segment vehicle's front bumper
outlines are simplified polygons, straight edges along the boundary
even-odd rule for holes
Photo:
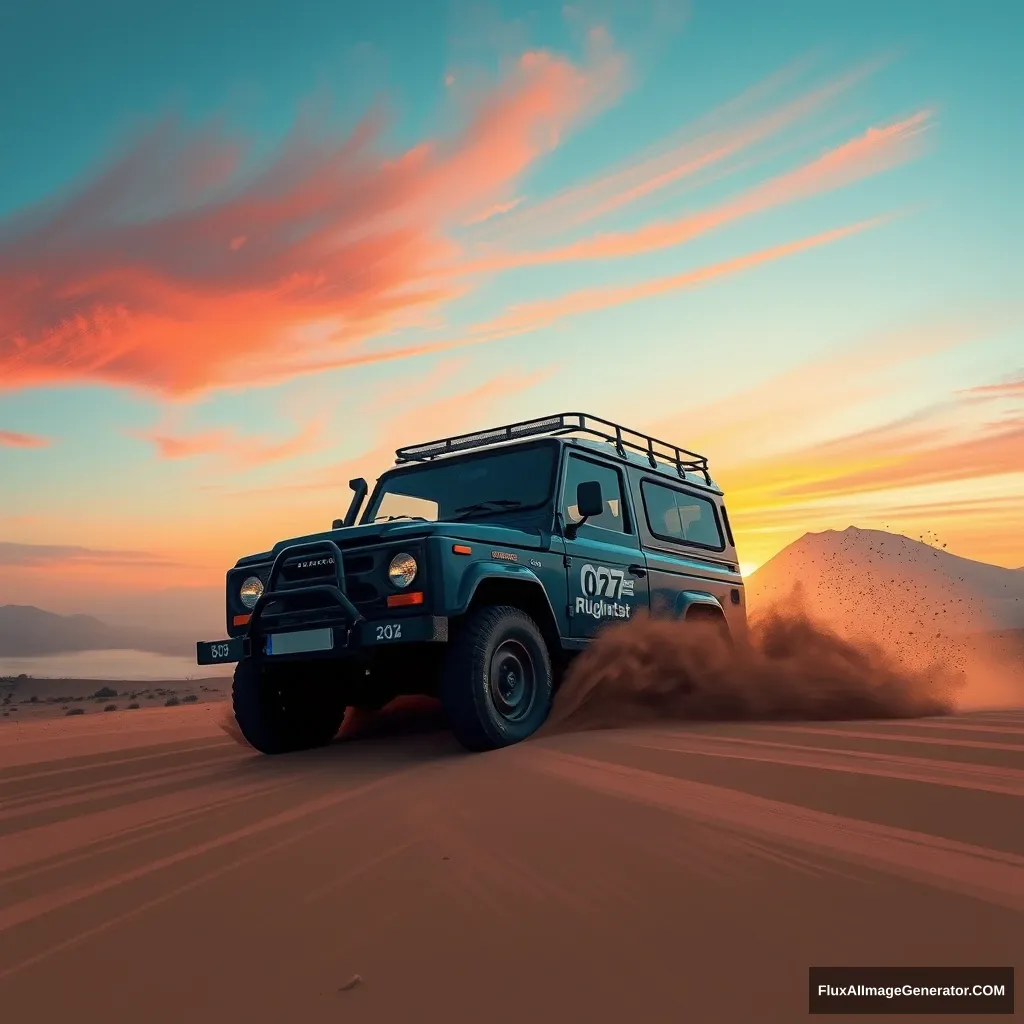
[[[279,660],[296,660],[332,658],[353,658],[370,654],[374,648],[411,643],[434,643],[448,641],[448,617],[424,615],[420,616],[404,616],[400,619],[363,621],[352,627],[332,626],[333,646],[328,649],[286,654],[267,653],[268,640],[272,645],[272,637],[286,635],[292,636],[309,630],[291,629],[264,634],[258,638],[258,650],[253,651],[253,641],[248,635],[223,640],[197,643],[197,665],[210,665],[237,662],[254,655]]]

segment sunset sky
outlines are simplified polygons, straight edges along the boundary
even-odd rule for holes
[[[805,532],[856,525],[938,537],[959,555],[1024,567],[1024,99],[1024,5],[1008,0],[831,3],[740,0],[493,3],[187,0],[44,0],[6,6],[0,20],[0,601],[115,616],[147,593],[220,588],[227,565],[282,538],[325,527],[348,506],[347,479],[385,470],[397,445],[564,409],[592,411],[705,453],[727,494],[744,565],[751,569]]]

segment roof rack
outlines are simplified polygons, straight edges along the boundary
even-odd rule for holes
[[[528,437],[583,433],[613,444],[621,458],[625,458],[627,449],[644,455],[652,468],[658,468],[659,462],[675,468],[679,476],[684,478],[687,471],[703,474],[706,482],[712,484],[706,457],[590,414],[568,412],[524,421],[396,449],[396,464],[430,461],[438,457]]]

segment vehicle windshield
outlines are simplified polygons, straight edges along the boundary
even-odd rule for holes
[[[436,521],[469,520],[543,506],[552,499],[557,450],[551,444],[534,445],[498,450],[448,459],[397,471],[382,478],[377,492],[362,518],[363,523],[408,518]]]

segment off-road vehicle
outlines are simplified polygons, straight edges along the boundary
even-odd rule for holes
[[[686,620],[708,616],[732,637],[746,626],[743,584],[722,491],[713,483],[705,457],[588,414],[564,413],[398,449],[395,465],[380,476],[360,518],[369,485],[361,478],[349,482],[354,495],[346,515],[326,531],[276,543],[272,550],[242,557],[226,575],[227,639],[197,644],[198,664],[234,663],[233,710],[242,733],[255,748],[269,754],[321,746],[333,740],[348,706],[379,708],[400,694],[437,695],[456,738],[469,750],[485,750],[521,741],[543,724],[564,668],[607,624],[630,619],[642,610]]]

